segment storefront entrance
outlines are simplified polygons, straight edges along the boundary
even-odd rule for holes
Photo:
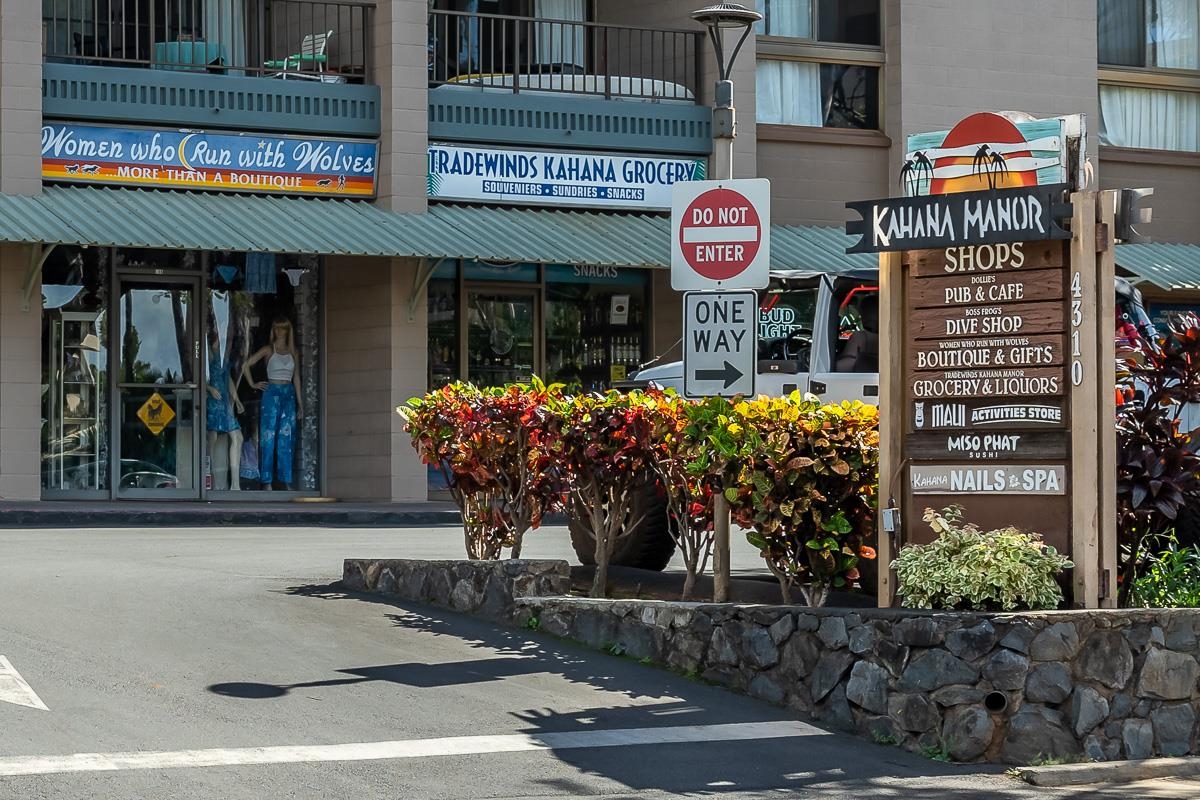
[[[537,292],[522,288],[501,289],[468,287],[466,294],[467,302],[467,335],[468,381],[481,386],[500,386],[517,382],[528,382],[533,375],[538,362],[537,343]]]
[[[198,298],[202,297],[198,278],[118,277],[116,313],[117,327],[112,333],[117,370],[114,405],[117,410],[116,440],[110,474],[119,476],[115,491],[119,498],[151,498],[198,499],[202,472],[201,428],[195,412],[201,381]]]

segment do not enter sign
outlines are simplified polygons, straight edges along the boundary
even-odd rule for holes
[[[672,287],[677,290],[766,288],[769,280],[769,239],[770,229],[769,182],[763,179],[732,181],[687,182],[675,184],[673,191],[672,218]]]

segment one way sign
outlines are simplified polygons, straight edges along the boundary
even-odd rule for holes
[[[753,291],[730,292],[689,292],[684,294],[684,395],[689,398],[743,395],[754,396],[757,359],[757,294]]]

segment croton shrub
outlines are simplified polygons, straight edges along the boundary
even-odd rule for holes
[[[684,595],[689,595],[712,553],[714,495],[721,493],[728,500],[734,521],[746,529],[779,582],[785,603],[797,585],[809,604],[822,604],[831,589],[849,587],[859,580],[859,560],[874,558],[871,541],[878,443],[876,408],[858,402],[827,406],[802,395],[733,402],[719,398],[691,401],[657,390],[567,396],[537,381],[488,391],[459,382],[412,400],[402,410],[406,427],[422,460],[441,469],[461,510],[471,558],[497,558],[507,546],[518,552],[521,536],[547,513],[563,507],[583,522],[595,541],[596,572],[592,593],[604,595],[609,560],[618,543],[642,522],[635,497],[650,472],[658,477],[667,495],[671,532],[688,568]]]
[[[460,512],[469,559],[496,559],[509,547],[513,558],[519,557],[525,532],[539,527],[545,514],[562,508],[563,489],[559,470],[552,462],[546,439],[551,423],[550,409],[560,395],[558,387],[548,387],[535,378],[530,384],[516,384],[501,388],[484,389],[459,381],[412,400],[397,410],[405,420],[405,429],[423,462],[439,469]]]

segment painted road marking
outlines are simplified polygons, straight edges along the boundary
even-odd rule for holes
[[[453,737],[311,746],[281,746],[148,752],[85,753],[60,756],[0,757],[0,777],[71,773],[204,767],[378,760],[645,745],[750,740],[831,734],[825,731],[798,721],[766,722],[528,734]]]
[[[29,685],[6,658],[0,654],[0,702],[8,703],[39,710],[48,711],[48,708]]]

